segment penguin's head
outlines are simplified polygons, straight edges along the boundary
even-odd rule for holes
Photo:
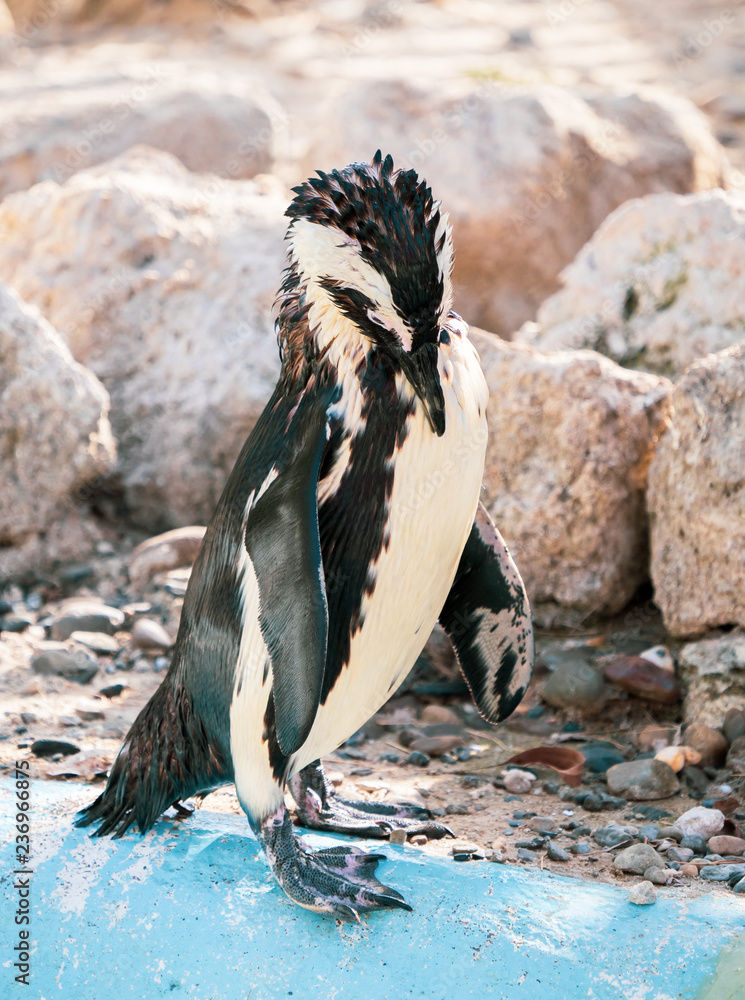
[[[392,158],[378,151],[370,164],[359,163],[312,178],[293,189],[296,196],[285,213],[292,219],[287,236],[290,243],[290,268],[310,302],[320,300],[342,314],[370,344],[387,354],[405,375],[421,401],[435,433],[444,433],[444,400],[438,374],[438,346],[452,302],[452,237],[448,220],[426,184],[413,170],[394,170]]]

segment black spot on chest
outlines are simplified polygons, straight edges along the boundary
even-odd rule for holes
[[[364,430],[351,436],[349,462],[338,489],[319,506],[319,528],[328,602],[329,626],[327,658],[321,700],[324,704],[350,657],[351,639],[363,624],[362,604],[364,596],[373,592],[375,585],[373,565],[386,544],[386,525],[395,472],[394,464],[390,461],[405,439],[407,418],[413,411],[413,404],[399,400],[395,386],[395,372],[384,357],[371,355],[360,379],[364,399],[362,411]],[[347,434],[341,422],[333,429],[329,458],[325,471],[330,469]]]

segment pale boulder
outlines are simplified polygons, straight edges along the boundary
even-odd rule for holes
[[[74,356],[97,374],[111,394],[111,420],[119,445],[118,470],[132,518],[151,529],[207,521],[246,436],[271,393],[280,369],[272,309],[283,266],[286,194],[274,181],[231,181],[192,174],[168,154],[137,146],[116,160],[74,175],[63,186],[50,181],[7,197],[0,207],[0,277],[10,282],[50,320],[65,337]]]
[[[586,99],[556,87],[525,88],[493,80],[450,82],[421,89],[399,80],[358,84],[329,99],[324,127],[311,136],[301,172],[334,168],[354,160],[369,160],[377,147],[391,153],[397,166],[414,167],[428,182],[454,222],[458,308],[468,321],[507,336],[524,321],[533,318],[540,303],[558,287],[558,276],[609,213],[630,198],[660,190],[681,193],[714,187],[724,182],[726,163],[703,115],[687,100],[656,92]]]
[[[561,275],[563,288],[545,301],[538,311],[537,323],[527,323],[517,336],[542,350],[593,348],[627,366],[679,377],[696,359],[745,341],[745,192],[716,190],[687,195],[659,194],[629,201],[614,212]]]
[[[108,473],[116,455],[108,419],[109,395],[95,376],[73,360],[69,350],[53,327],[9,289],[0,284],[0,580],[25,573],[52,560],[79,555],[98,536],[84,514],[89,487]],[[49,535],[49,548],[45,553],[45,537]]]
[[[715,728],[721,725],[727,711],[734,708],[745,711],[745,634],[735,633],[721,638],[707,639],[685,645],[681,651],[679,661],[680,672],[687,690],[684,706],[684,714],[687,721],[701,723]]]
[[[717,625],[745,623],[745,411],[745,344],[710,356],[692,365],[672,394],[672,416],[670,426],[659,442],[649,473],[648,505],[651,529],[651,573],[655,588],[655,599],[662,610],[666,626],[674,636],[698,635]]]
[[[623,608],[647,574],[647,524],[644,500],[647,470],[656,439],[668,418],[670,382],[658,376],[627,371],[594,352],[563,352],[545,355],[526,345],[507,343],[494,335],[472,330],[471,335],[479,353],[490,391],[488,414],[489,433],[484,481],[487,507],[510,547],[528,589],[535,618],[540,623],[580,621],[592,612],[613,613]]]

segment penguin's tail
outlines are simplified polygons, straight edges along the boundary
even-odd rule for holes
[[[209,738],[203,723],[192,711],[188,695],[182,686],[174,686],[167,677],[134,722],[113,766],[104,792],[90,805],[78,813],[74,825],[82,827],[101,822],[94,835],[120,837],[136,823],[142,833],[146,832],[168,807],[198,792],[208,790],[232,779],[221,752]]]

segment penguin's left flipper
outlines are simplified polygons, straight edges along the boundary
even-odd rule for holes
[[[313,725],[319,704],[326,659],[328,624],[328,609],[321,553],[317,503],[319,471],[327,443],[326,401],[320,399],[309,411],[300,434],[290,440],[275,473],[249,511],[245,535],[245,544],[257,577],[260,597],[260,626],[272,663],[276,737],[282,752],[288,757],[303,745]]]
[[[448,827],[433,820],[429,810],[412,804],[360,801],[350,801],[337,796],[328,786],[320,759],[305,767],[288,781],[289,787],[297,806],[298,824],[312,829],[349,834],[370,838],[387,838],[392,830],[403,829],[409,835],[424,833],[430,840],[454,835]]]
[[[534,648],[530,606],[523,582],[505,543],[483,505],[479,503],[473,526],[461,558],[454,582],[438,620],[453,644],[460,666],[478,709],[487,720],[496,723],[510,715],[523,697],[532,673]]]
[[[378,864],[386,856],[379,854],[370,854],[351,846],[340,846],[313,852],[294,833],[289,814],[283,804],[277,811],[262,822],[257,833],[279,885],[294,902],[311,910],[330,913],[340,918],[359,921],[359,915],[379,909],[396,908],[412,911],[399,892],[379,881],[374,874]]]

